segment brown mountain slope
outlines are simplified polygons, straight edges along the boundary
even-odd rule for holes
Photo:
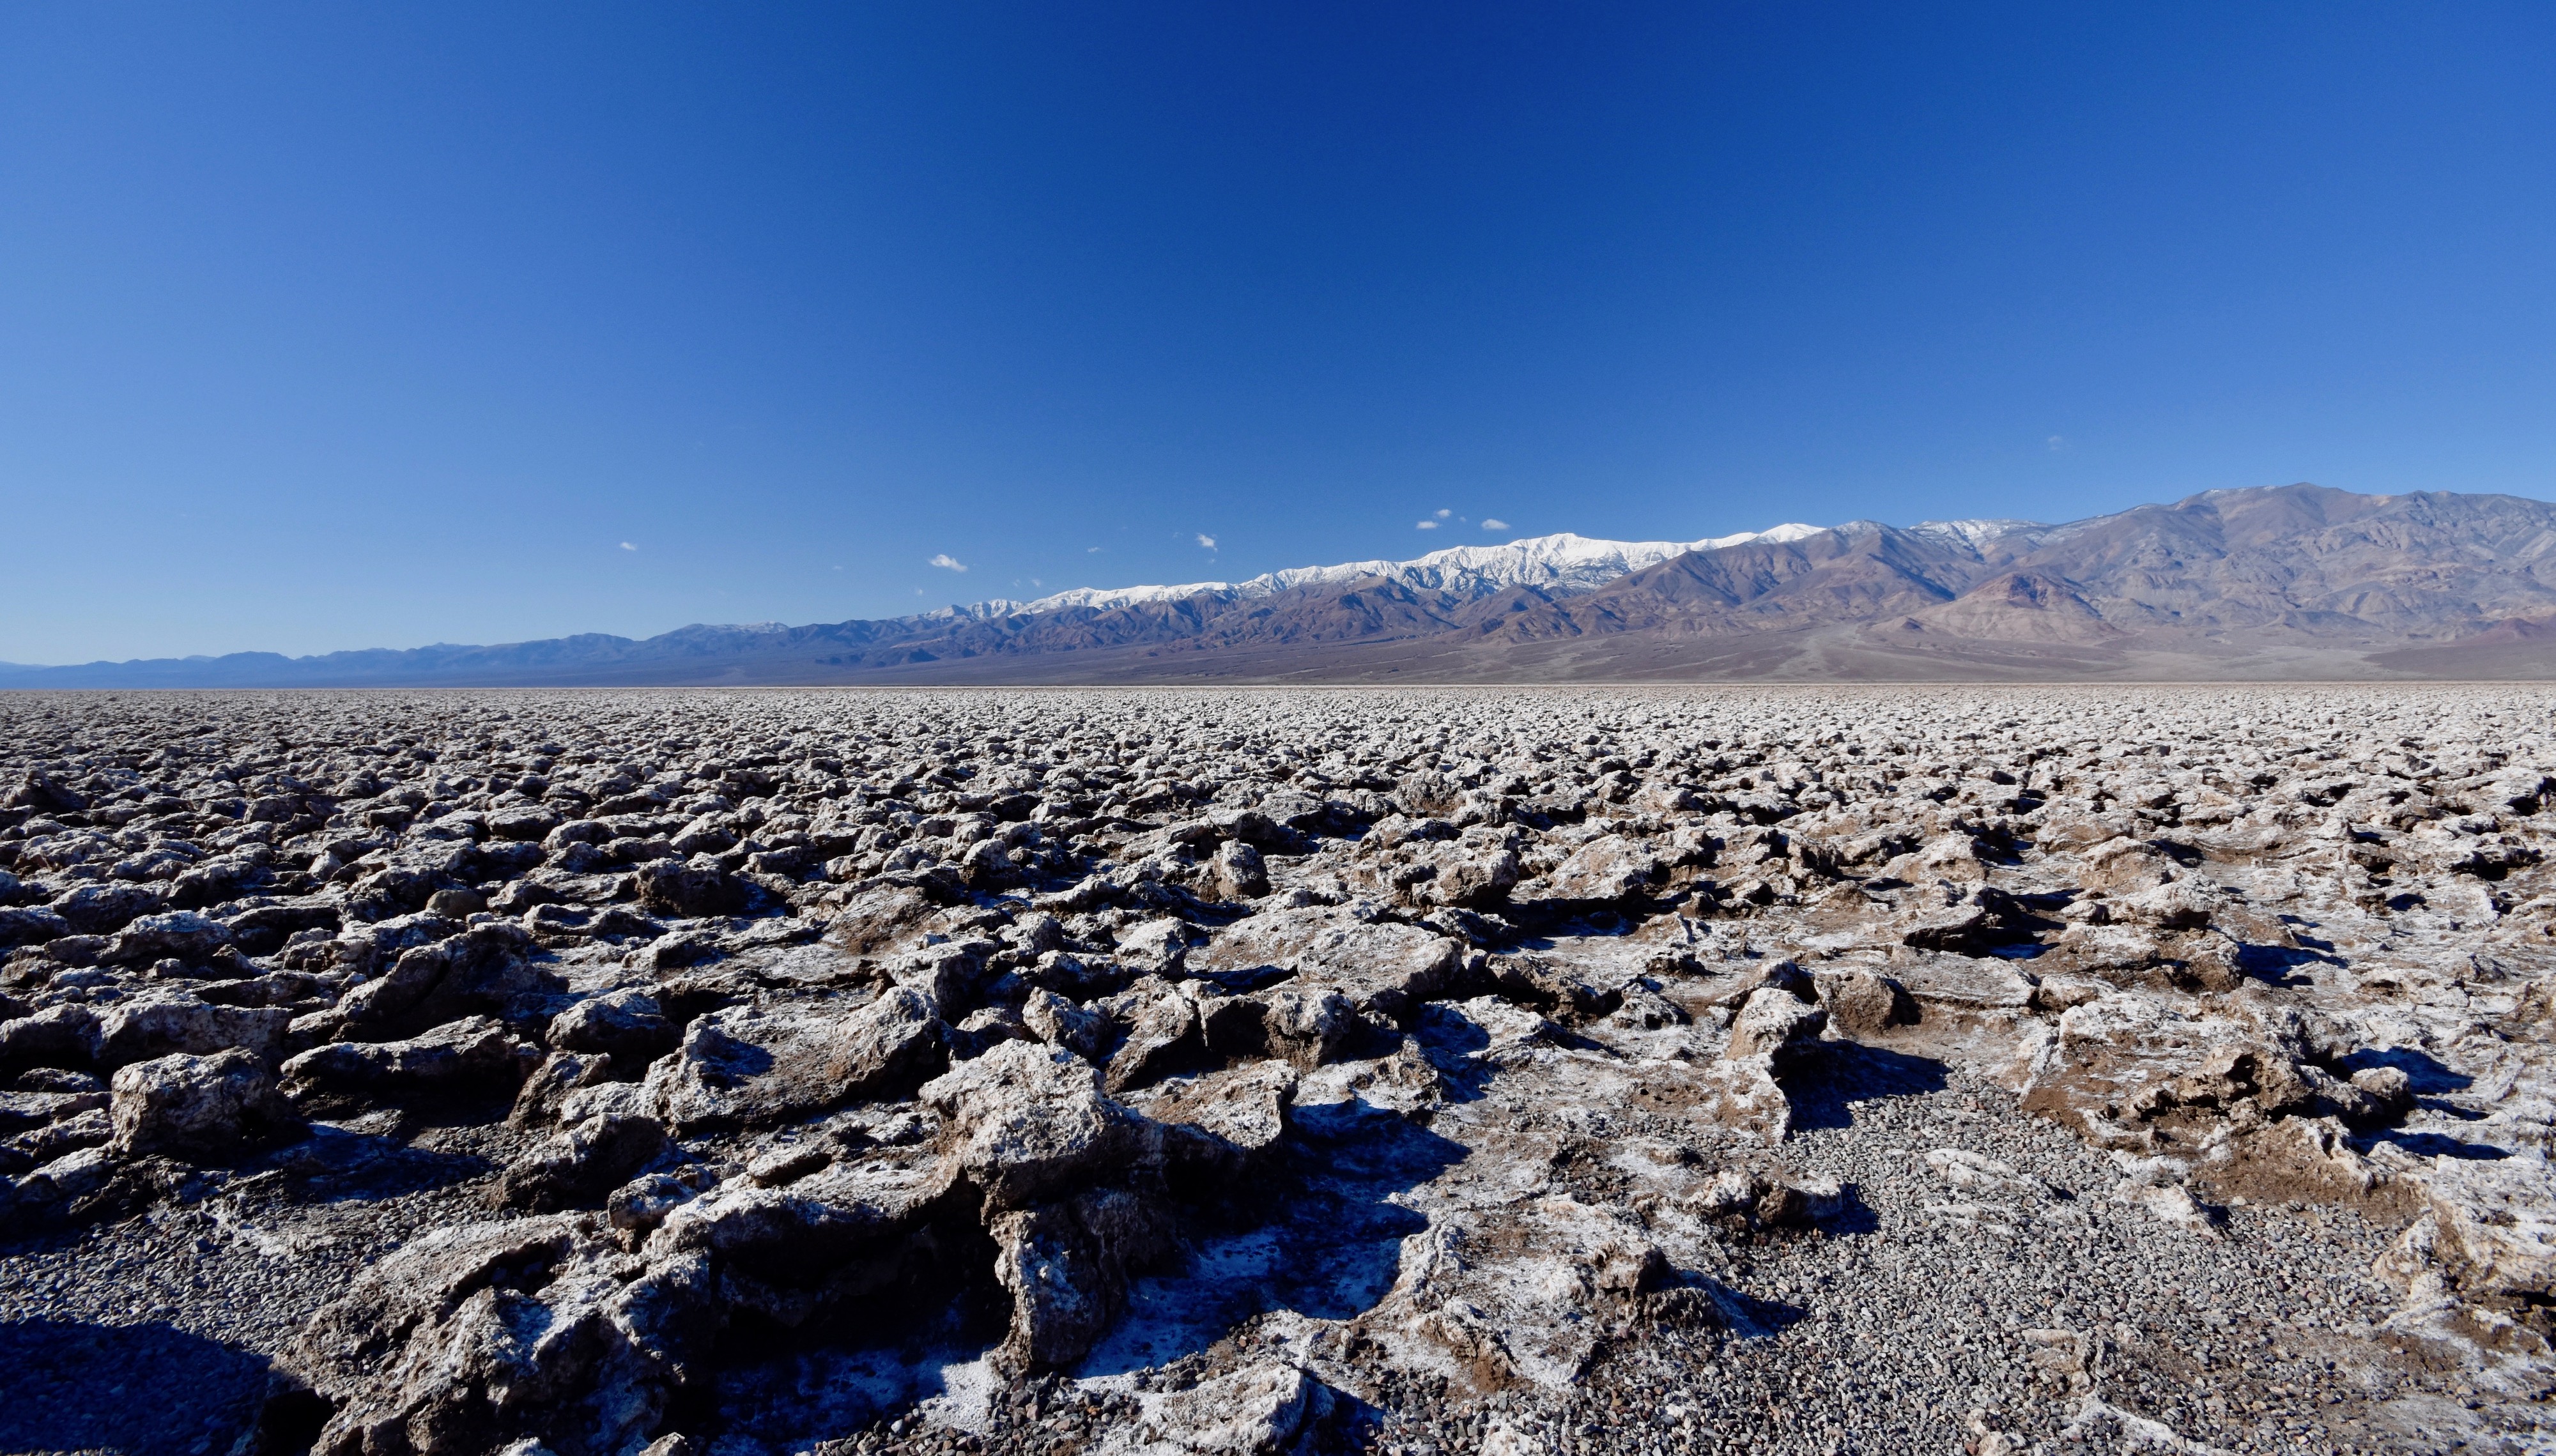
[[[2306,486],[2211,493],[2066,526],[2017,530],[1980,541],[1858,522],[1788,545],[1756,543],[1661,563],[1587,596],[1556,601],[1512,594],[1470,607],[1465,622],[1480,642],[1510,644],[1628,635],[1670,639],[1790,634],[1785,662],[1819,657],[1812,644],[1833,643],[1865,674],[1896,664],[1923,676],[1945,662],[2030,667],[2033,647],[2066,644],[2083,651],[2049,668],[2070,673],[2167,668],[2180,677],[2294,661],[2331,670],[2372,651],[2390,655],[2358,670],[2430,673],[2428,661],[2405,650],[2484,634],[2505,619],[2556,614],[2556,508],[2520,498],[2430,493],[2378,498]],[[2477,667],[2536,661],[2534,650],[2466,656]],[[1587,658],[1653,659],[1655,649],[1583,655]],[[1698,670],[1709,670],[1719,652],[1687,654]]]

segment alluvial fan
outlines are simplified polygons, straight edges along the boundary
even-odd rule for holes
[[[2533,688],[2337,688],[72,694],[0,696],[0,1448],[206,1452],[1444,1452],[2548,1450],[2556,1294],[2556,694]]]

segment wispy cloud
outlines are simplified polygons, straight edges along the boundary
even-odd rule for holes
[[[1415,523],[1415,529],[1426,531],[1433,531],[1439,528],[1439,522],[1432,519],[1424,519]]]
[[[620,549],[627,551],[635,551],[639,548],[633,544],[625,541],[618,544]]]
[[[1442,521],[1450,518],[1454,514],[1450,508],[1443,508],[1435,512],[1435,517]]]
[[[932,556],[927,564],[937,567],[962,573],[969,569],[966,565],[945,552]]]
[[[1202,533],[1196,536],[1196,541],[1200,546],[1211,551],[1215,549],[1217,545],[1215,538],[1210,535]]]
[[[1486,518],[1480,523],[1482,530],[1495,532],[1510,530],[1508,523],[1495,518]]]
[[[2047,437],[2046,444],[2047,448],[2054,452],[2064,450],[2067,446],[2068,442],[2063,435],[2053,434]]]
[[[1087,553],[1097,553],[1101,552],[1103,548],[1097,546],[1094,546],[1086,548]]]

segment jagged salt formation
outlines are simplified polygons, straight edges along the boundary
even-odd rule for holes
[[[257,1443],[343,1451],[864,1449],[917,1442],[1035,1449],[1060,1430],[1117,1449],[1250,1450],[1464,1437],[1520,1449],[1636,1449],[1658,1425],[1747,1442],[2010,1449],[2066,1433],[2231,1446],[2306,1416],[2338,1446],[2543,1438],[2551,1291],[2550,1060],[2556,755],[2538,690],[446,695],[7,698],[0,923],[0,1173],[26,1318],[87,1292],[43,1272],[96,1242],[125,1270],[199,1261],[206,1290],[168,1307],[276,1359]],[[305,1272],[275,1328],[223,1293],[229,1238]],[[1827,1330],[1886,1377],[1887,1396],[1817,1344]],[[973,1358],[985,1385],[933,1392],[941,1362]]]

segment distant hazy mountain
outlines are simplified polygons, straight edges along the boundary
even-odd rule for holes
[[[2556,675],[2556,506],[2515,497],[2432,492],[2377,497],[2298,485],[2223,491],[2057,526],[2010,520],[1796,527],[1692,543],[1609,543],[1567,535],[1444,550],[1417,559],[1297,568],[1238,582],[1070,591],[1029,603],[989,602],[909,618],[803,626],[693,626],[643,641],[597,635],[488,647],[446,646],[293,659],[267,654],[0,670],[0,687],[133,687],[1243,680],[1566,680],[1598,678],[2332,677]]]

